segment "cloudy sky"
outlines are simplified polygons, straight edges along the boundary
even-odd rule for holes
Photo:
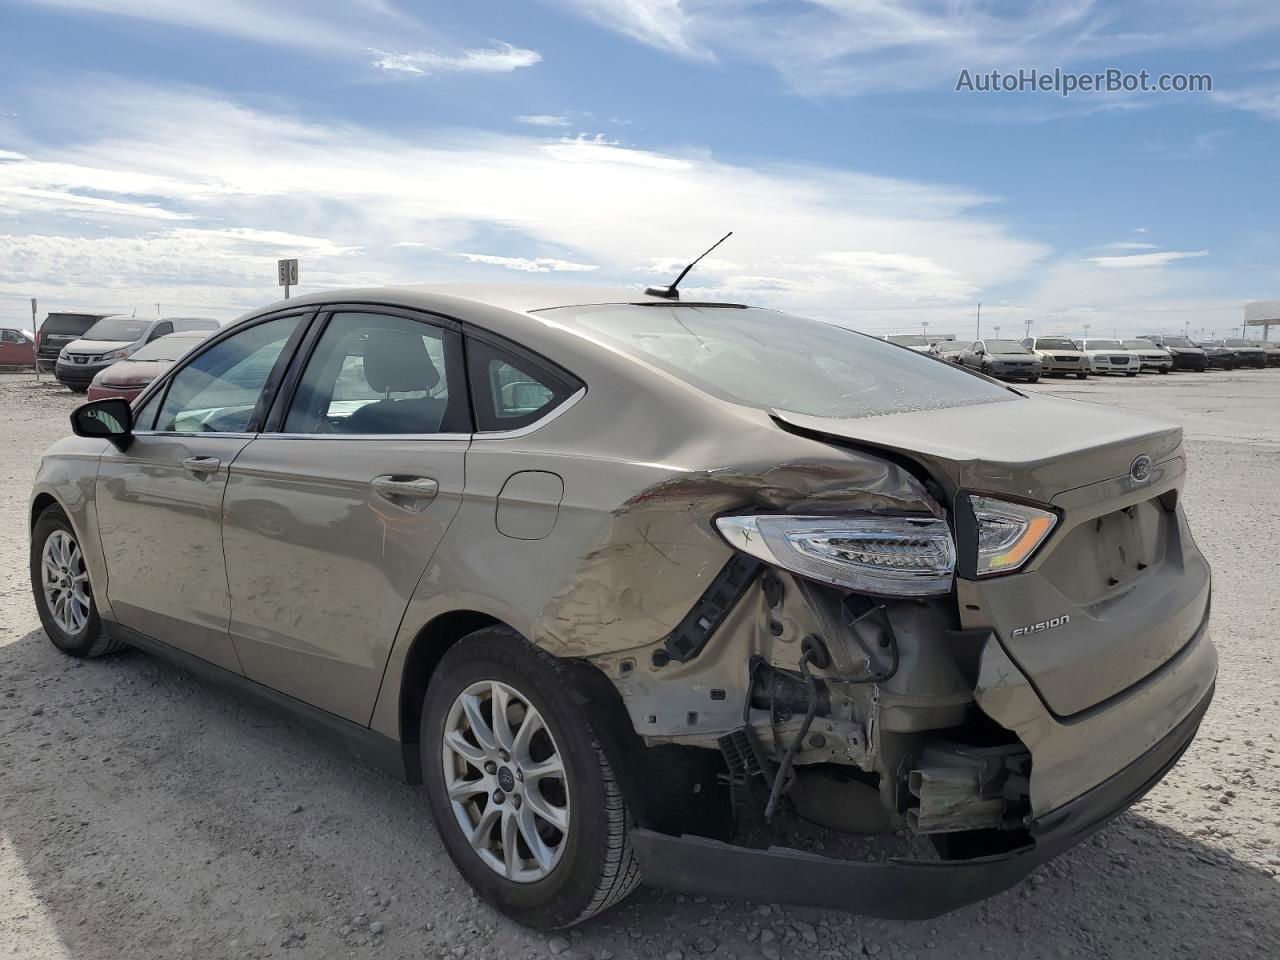
[[[969,332],[978,301],[987,323],[1051,330],[1219,330],[1239,324],[1244,300],[1280,298],[1277,170],[1280,142],[1280,6],[1271,0],[1093,2],[1080,0],[482,0],[0,0],[0,322],[23,321],[33,295],[44,309],[78,307],[230,317],[277,298],[275,259],[299,257],[303,292],[340,286],[443,281],[659,283],[730,228],[736,233],[685,282],[697,294],[779,305],[873,331]],[[1212,93],[957,93],[959,75],[1020,69],[1211,74]]]

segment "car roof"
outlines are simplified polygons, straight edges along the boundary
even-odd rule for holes
[[[276,306],[299,305],[328,302],[359,302],[364,300],[394,302],[405,306],[444,312],[464,301],[524,313],[557,307],[601,304],[681,302],[647,295],[637,288],[554,284],[426,284],[369,288],[339,289],[320,292],[279,302]]]

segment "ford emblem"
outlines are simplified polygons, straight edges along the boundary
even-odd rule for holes
[[[1152,470],[1152,462],[1150,457],[1144,454],[1136,458],[1131,465],[1130,470],[1130,476],[1133,481],[1137,483],[1145,483],[1150,479]]]

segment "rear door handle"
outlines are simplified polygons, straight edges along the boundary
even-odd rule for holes
[[[412,508],[423,509],[435,498],[439,490],[438,482],[434,479],[421,477],[401,477],[385,475],[373,478],[370,485],[375,492],[393,502],[400,500],[409,500],[414,502]]]
[[[214,473],[219,469],[221,462],[219,458],[211,457],[191,457],[183,460],[182,463],[184,469],[193,474],[200,475],[206,475]]]

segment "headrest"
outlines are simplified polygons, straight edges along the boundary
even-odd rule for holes
[[[404,330],[373,329],[369,331],[364,350],[364,374],[369,385],[376,391],[383,392],[429,391],[439,383],[440,375],[431,358],[420,334]]]

